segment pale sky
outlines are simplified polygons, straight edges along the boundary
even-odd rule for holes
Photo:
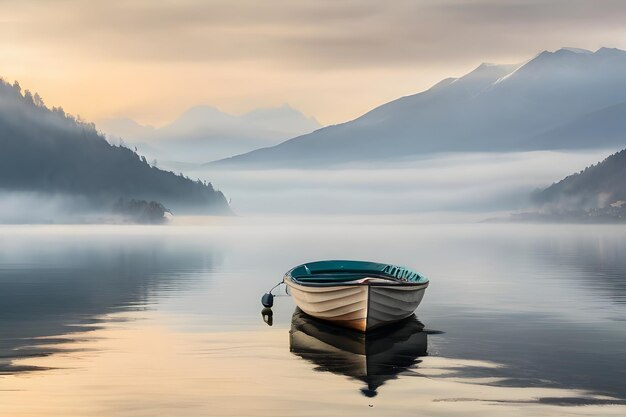
[[[158,0],[88,0],[0,0],[0,76],[41,94],[48,105],[63,106],[65,110],[91,120],[122,116],[157,125],[166,123],[193,105],[212,105],[231,113],[288,103],[327,125],[349,120],[378,105],[401,96],[419,92],[443,78],[462,75],[482,62],[519,63],[544,50],[553,50],[565,46],[596,49],[602,46],[626,49],[626,1],[620,0],[411,0]]]

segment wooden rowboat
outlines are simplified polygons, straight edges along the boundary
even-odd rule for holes
[[[338,325],[366,332],[386,324],[393,323],[411,316],[420,303],[429,283],[428,279],[409,269],[393,265],[370,262],[343,260],[331,260],[307,263],[297,266],[286,273],[283,280],[298,307],[306,313],[314,317],[332,322]]]

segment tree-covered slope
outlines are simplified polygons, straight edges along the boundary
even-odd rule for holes
[[[112,145],[96,130],[94,125],[80,121],[67,114],[60,108],[47,108],[39,96],[33,95],[27,90],[23,92],[17,83],[12,85],[0,80],[0,191],[23,191],[83,197],[97,205],[108,204],[122,198],[156,200],[177,212],[227,214],[230,209],[222,193],[214,189],[210,183],[203,183],[150,166],[146,160],[128,148]]]
[[[588,167],[578,173],[569,176],[536,194],[535,198],[538,203],[547,207],[562,210],[581,210],[607,207],[612,204],[617,206],[621,205],[620,201],[626,201],[626,149],[610,156],[598,164]]]

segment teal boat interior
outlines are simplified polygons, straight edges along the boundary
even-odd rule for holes
[[[334,284],[359,280],[365,278],[376,278],[405,283],[418,284],[428,283],[428,279],[414,271],[405,267],[388,264],[364,261],[346,260],[328,260],[307,263],[298,266],[287,273],[295,281],[304,284]]]

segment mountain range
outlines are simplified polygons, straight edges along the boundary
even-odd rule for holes
[[[214,162],[214,166],[279,167],[306,167],[351,162],[359,162],[446,152],[520,151],[595,148],[620,149],[626,146],[626,77],[626,51],[602,47],[595,52],[572,48],[563,48],[553,52],[544,51],[525,63],[512,65],[483,64],[462,77],[445,79],[426,91],[398,99],[376,108],[352,121],[319,129],[311,133],[293,138],[277,145]]]
[[[93,124],[85,123],[65,113],[62,108],[47,108],[37,94],[33,95],[27,90],[23,92],[18,83],[10,84],[0,80],[0,189],[1,193],[37,193],[47,199],[58,196],[77,198],[95,210],[110,205],[121,198],[157,200],[176,212],[227,214],[231,212],[223,194],[213,188],[211,184],[191,179],[162,170],[150,165],[145,158],[125,147],[111,145],[95,128]]]
[[[258,109],[239,115],[228,114],[210,106],[200,106],[192,107],[171,123],[159,128],[142,125],[131,119],[125,118],[106,119],[98,122],[98,126],[113,141],[121,138],[125,144],[137,147],[139,151],[150,159],[196,163],[223,158],[263,147],[272,146],[292,137],[311,132],[322,126],[313,118],[307,117],[287,104],[279,107]]]

